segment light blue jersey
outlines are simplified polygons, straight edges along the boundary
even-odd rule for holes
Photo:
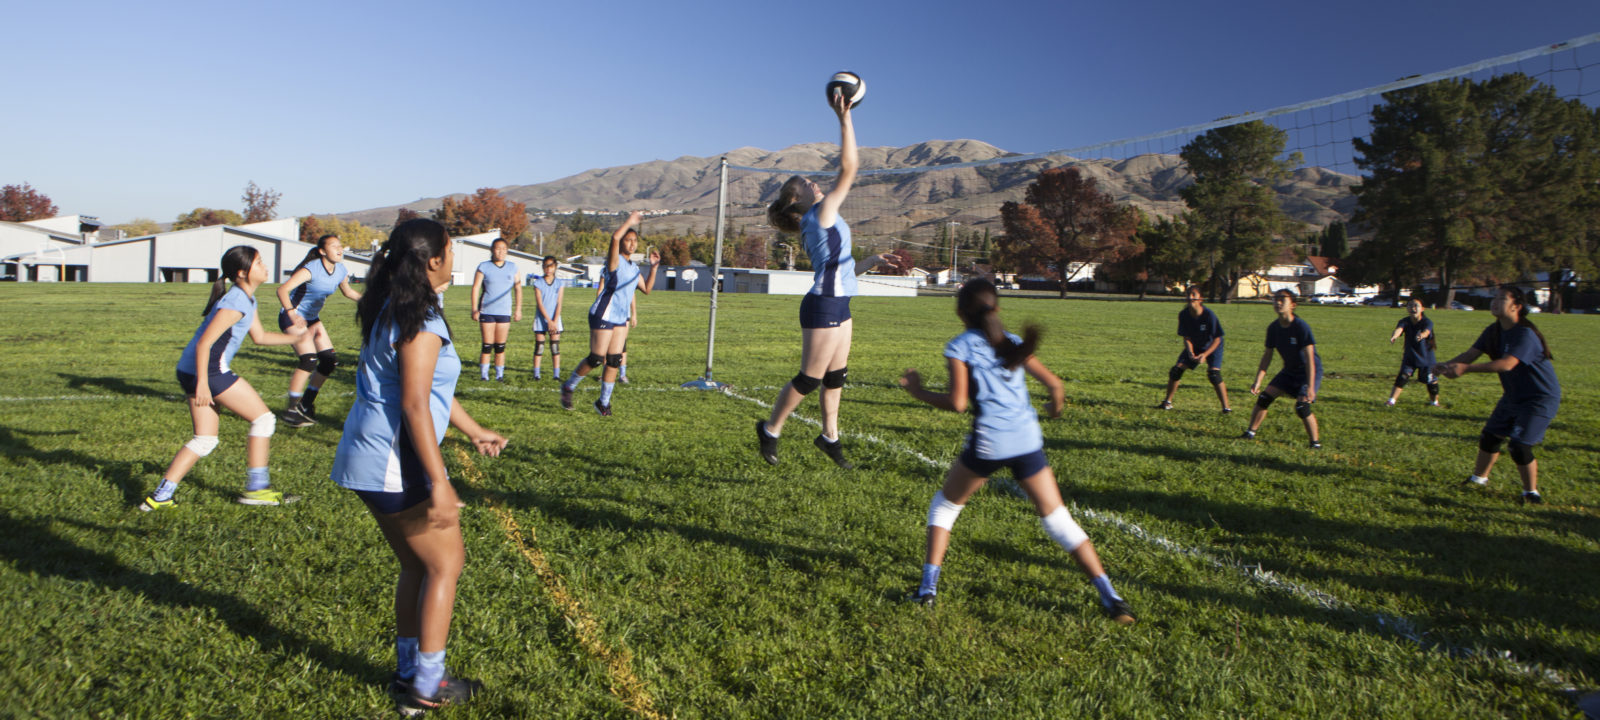
[[[326,299],[337,291],[348,275],[348,269],[341,263],[336,264],[332,273],[328,272],[320,258],[307,263],[304,267],[310,274],[310,279],[292,290],[290,298],[300,316],[309,324],[318,320]]]
[[[235,284],[220,298],[203,320],[181,355],[177,368],[181,372],[199,376],[196,364],[196,348],[199,340],[218,312],[225,309],[239,312],[243,316],[226,330],[211,346],[207,367],[207,374],[229,372],[231,362],[256,319],[257,306],[255,299]]]
[[[590,317],[614,324],[625,323],[631,316],[631,310],[635,291],[640,281],[641,273],[637,265],[625,257],[619,256],[618,266],[615,271],[604,271],[602,275],[604,285],[589,311]]]
[[[546,310],[551,313],[552,319],[559,320],[559,316],[555,314],[562,288],[560,281],[553,278],[540,277],[532,281],[531,285],[538,294],[539,301]]]
[[[818,217],[821,207],[818,202],[801,219],[801,232],[807,254],[814,269],[814,283],[808,294],[830,297],[851,297],[857,295],[857,284],[850,228],[842,217],[837,217],[834,224],[827,228],[820,227]]]
[[[989,460],[1009,459],[1040,450],[1043,446],[1042,432],[1026,386],[1026,373],[1022,366],[1008,371],[981,331],[971,329],[947,343],[944,356],[966,363],[974,417],[970,441],[979,458]],[[1021,338],[1008,333],[1013,342],[1021,343]]]
[[[477,268],[477,272],[483,274],[482,289],[479,307],[480,314],[505,316],[513,315],[513,293],[520,277],[515,263],[507,259],[502,266],[497,266],[491,261],[483,261]]]
[[[346,419],[331,474],[332,479],[342,487],[353,490],[384,492],[403,491],[400,441],[405,432],[401,402],[401,371],[396,343],[399,335],[398,327],[390,322],[376,325],[361,349],[357,374],[356,399]],[[431,313],[420,332],[435,334],[443,340],[433,375],[429,403],[436,443],[441,442],[448,427],[453,396],[461,368],[461,362],[450,338],[449,328],[441,317]]]

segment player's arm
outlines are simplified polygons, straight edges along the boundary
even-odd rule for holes
[[[832,228],[838,217],[838,212],[854,183],[859,167],[859,160],[849,101],[840,93],[829,99],[839,119],[841,131],[841,143],[840,170],[834,188],[823,197],[817,218],[821,228]]]
[[[292,320],[298,320],[299,316],[291,297],[292,291],[296,288],[310,280],[311,276],[309,269],[302,267],[293,272],[288,280],[277,288],[276,293],[282,307]]]
[[[1049,417],[1058,418],[1064,405],[1064,383],[1035,356],[1029,356],[1024,365],[1025,372],[1046,386],[1050,394],[1050,399],[1046,406]]]
[[[1220,345],[1222,341],[1222,337],[1217,337],[1212,339],[1212,340],[1201,354],[1194,356],[1199,359],[1203,360],[1215,351]]]
[[[354,290],[351,286],[347,277],[346,279],[341,281],[339,289],[342,294],[353,301],[359,301],[363,297],[361,293]]]
[[[628,230],[637,226],[642,220],[642,211],[635,210],[631,212],[624,222],[614,233],[608,249],[606,270],[614,272],[619,267],[620,249],[620,242]]]
[[[473,283],[471,291],[471,301],[470,306],[472,319],[476,321],[480,319],[479,304],[484,276],[482,270],[475,271]]]
[[[522,317],[523,295],[522,285],[513,278],[514,298],[514,306],[513,321],[521,321]]]
[[[968,371],[965,363],[955,358],[947,358],[950,377],[949,392],[942,394],[927,389],[923,386],[921,375],[914,369],[908,368],[899,382],[913,397],[936,408],[961,413],[966,411],[968,400]]]
[[[408,433],[419,463],[431,481],[431,503],[427,511],[428,522],[434,528],[448,528],[458,523],[460,502],[449,480],[437,439],[430,403],[433,377],[443,340],[439,335],[424,331],[397,346],[401,373],[401,398],[402,422],[400,431]]]
[[[1309,403],[1315,401],[1316,393],[1316,382],[1314,381],[1316,368],[1315,344],[1308,344],[1302,350],[1304,365],[1307,375],[1307,393],[1299,399]]]
[[[658,250],[652,248],[647,257],[650,267],[647,276],[643,281],[639,287],[640,291],[647,295],[651,293],[660,263],[660,255]]]
[[[1404,325],[1397,325],[1391,335],[1389,343],[1393,343],[1404,334]]]
[[[456,399],[452,397],[452,403],[450,417],[450,424],[466,435],[480,454],[497,457],[509,441],[504,437],[479,425],[465,410]]]
[[[1437,373],[1448,378],[1457,378],[1466,373],[1485,372],[1492,372],[1496,373],[1509,371],[1519,366],[1521,362],[1516,356],[1509,353],[1498,359],[1483,363],[1473,363],[1469,360],[1463,361],[1459,359],[1468,355],[1463,352],[1462,356],[1440,365]],[[1475,356],[1479,355],[1475,350],[1470,352]]]
[[[543,302],[542,293],[536,291],[533,295],[535,300],[536,310],[540,317],[544,318],[548,325],[553,322],[549,313]]]
[[[1270,366],[1273,355],[1273,349],[1269,347],[1265,349],[1258,366],[1258,370],[1254,381],[1249,389],[1250,394],[1259,394],[1261,385],[1265,378],[1265,374]]]
[[[248,334],[254,344],[262,346],[275,346],[292,344],[304,338],[307,332],[307,328],[303,321],[296,319],[287,333],[269,332],[263,327],[258,316],[252,318],[252,324]],[[224,313],[232,315],[235,323],[243,314],[235,311],[223,310],[218,313],[219,317]],[[209,345],[206,349],[209,357]]]
[[[556,304],[553,313],[547,317],[548,322],[553,323],[561,315],[564,298],[565,287],[563,286],[558,289]]]

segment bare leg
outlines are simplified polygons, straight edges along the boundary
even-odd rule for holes
[[[1533,460],[1527,464],[1517,466],[1525,492],[1537,492],[1537,460]]]
[[[986,483],[987,478],[978,475],[958,460],[949,468],[941,491],[947,501],[960,505],[965,505],[973,494]],[[934,565],[941,565],[948,548],[951,531],[945,528],[930,525],[927,529],[927,549],[924,563]]]
[[[220,395],[214,396],[217,404],[249,422],[271,412],[247,380],[240,379]],[[267,466],[271,438],[265,437],[247,436],[247,468],[258,468]]]
[[[1214,387],[1214,389],[1223,409],[1231,409],[1231,404],[1229,400],[1225,383],[1217,383]]]
[[[1319,441],[1319,431],[1318,424],[1315,414],[1310,414],[1302,420],[1308,433],[1310,440],[1314,442]]]
[[[542,349],[536,352],[533,361],[533,369],[536,374],[541,370],[543,353]],[[536,348],[540,346],[546,341],[547,337],[546,333],[535,333]]]
[[[1020,483],[1027,494],[1034,502],[1038,515],[1042,518],[1054,512],[1064,505],[1052,468],[1046,467]],[[1106,574],[1091,541],[1086,539],[1069,553],[1090,579]]]
[[[809,377],[821,378],[827,370],[839,340],[839,333],[842,328],[802,329],[802,352],[801,373]],[[766,425],[767,432],[775,437],[780,436],[787,418],[803,402],[804,396],[794,388],[791,380],[780,391]]]
[[[1473,474],[1479,477],[1487,479],[1492,468],[1500,456],[1500,453],[1490,453],[1480,449],[1477,455]]]
[[[493,325],[494,344],[502,345],[508,342],[510,323],[497,323]],[[497,368],[504,368],[506,364],[505,351],[499,351],[494,354],[494,363]]]
[[[219,417],[215,405],[200,407],[189,404],[194,432],[195,436],[216,437],[219,429]],[[175,483],[181,482],[199,459],[198,454],[183,445],[175,455],[162,478]]]
[[[838,422],[838,414],[842,397],[842,388],[831,388],[823,387],[819,398],[823,419],[823,435],[831,441],[837,441],[839,437]],[[846,320],[839,328],[840,337],[827,367],[827,371],[836,371],[847,367],[853,332],[853,320]]]
[[[464,565],[465,553],[459,525],[436,529],[429,524],[427,516],[430,501],[389,516],[374,515],[384,529],[386,539],[395,531],[400,534],[406,547],[422,567],[422,577],[415,582],[418,589],[414,622],[400,613],[408,608],[398,594],[407,589],[402,583],[409,584],[413,581],[405,576],[407,559],[398,549],[395,555],[402,561],[402,579],[397,585],[397,630],[404,634],[409,627],[416,627],[420,652],[435,652],[446,649],[458,578]]]

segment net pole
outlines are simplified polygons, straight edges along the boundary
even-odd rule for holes
[[[705,372],[701,378],[684,383],[682,387],[706,390],[720,390],[727,385],[713,380],[713,370],[716,324],[720,281],[721,263],[725,238],[728,185],[727,177],[729,164],[724,156],[719,163],[719,183],[716,220],[715,241],[710,293],[708,331]]]

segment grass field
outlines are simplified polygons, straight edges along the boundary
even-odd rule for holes
[[[976,496],[957,525],[936,608],[897,603],[918,579],[926,507],[970,420],[913,402],[893,381],[910,364],[943,385],[942,344],[960,331],[950,298],[857,298],[855,346],[842,414],[847,449],[863,468],[840,472],[809,446],[814,427],[791,422],[777,469],[757,459],[749,428],[798,364],[797,297],[723,296],[716,377],[736,385],[731,395],[678,390],[704,368],[706,297],[667,292],[640,299],[643,321],[630,344],[632,386],[619,386],[611,419],[587,410],[599,383],[584,384],[576,413],[559,409],[555,383],[530,379],[531,334],[523,323],[512,333],[510,383],[490,386],[465,371],[458,396],[472,415],[512,440],[500,459],[468,456],[458,435],[446,440],[446,456],[468,506],[461,514],[468,552],[450,647],[451,668],[487,683],[482,700],[447,717],[1499,717],[1579,717],[1575,699],[1600,684],[1600,368],[1600,318],[1538,316],[1553,348],[1566,399],[1539,457],[1548,506],[1517,506],[1515,469],[1504,459],[1488,491],[1463,490],[1481,425],[1500,392],[1491,376],[1445,382],[1442,408],[1428,408],[1416,384],[1393,410],[1382,407],[1401,352],[1385,342],[1400,310],[1304,307],[1329,373],[1317,405],[1326,448],[1312,452],[1288,403],[1275,406],[1256,442],[1237,441],[1251,403],[1246,392],[1272,311],[1265,305],[1214,306],[1228,331],[1227,374],[1239,413],[1221,417],[1201,372],[1189,375],[1173,412],[1154,410],[1176,350],[1175,303],[1015,299],[1002,304],[1009,325],[1038,321],[1048,333],[1039,357],[1066,380],[1068,409],[1043,432],[1064,493],[1142,622],[1119,628],[1097,613],[1094,590],[1041,531],[1029,505],[997,482]],[[234,505],[243,477],[245,420],[224,418],[220,446],[184,483],[177,510],[146,515],[133,509],[192,430],[171,370],[203,306],[205,286],[6,285],[0,288],[0,409],[0,692],[7,714],[47,717],[388,717],[394,712],[382,689],[393,664],[390,597],[395,564],[360,502],[328,481],[339,424],[277,431],[271,460],[274,484],[305,499],[282,509]],[[279,408],[293,354],[246,343],[233,366]],[[1486,312],[1436,312],[1442,358],[1463,350],[1490,319]],[[335,297],[324,317],[344,359],[357,355],[352,304]],[[321,415],[342,419],[354,385],[347,366],[323,392]],[[461,287],[447,301],[463,347],[478,345]],[[580,328],[589,293],[569,292],[567,326]],[[585,354],[582,332],[564,340],[568,368]]]

